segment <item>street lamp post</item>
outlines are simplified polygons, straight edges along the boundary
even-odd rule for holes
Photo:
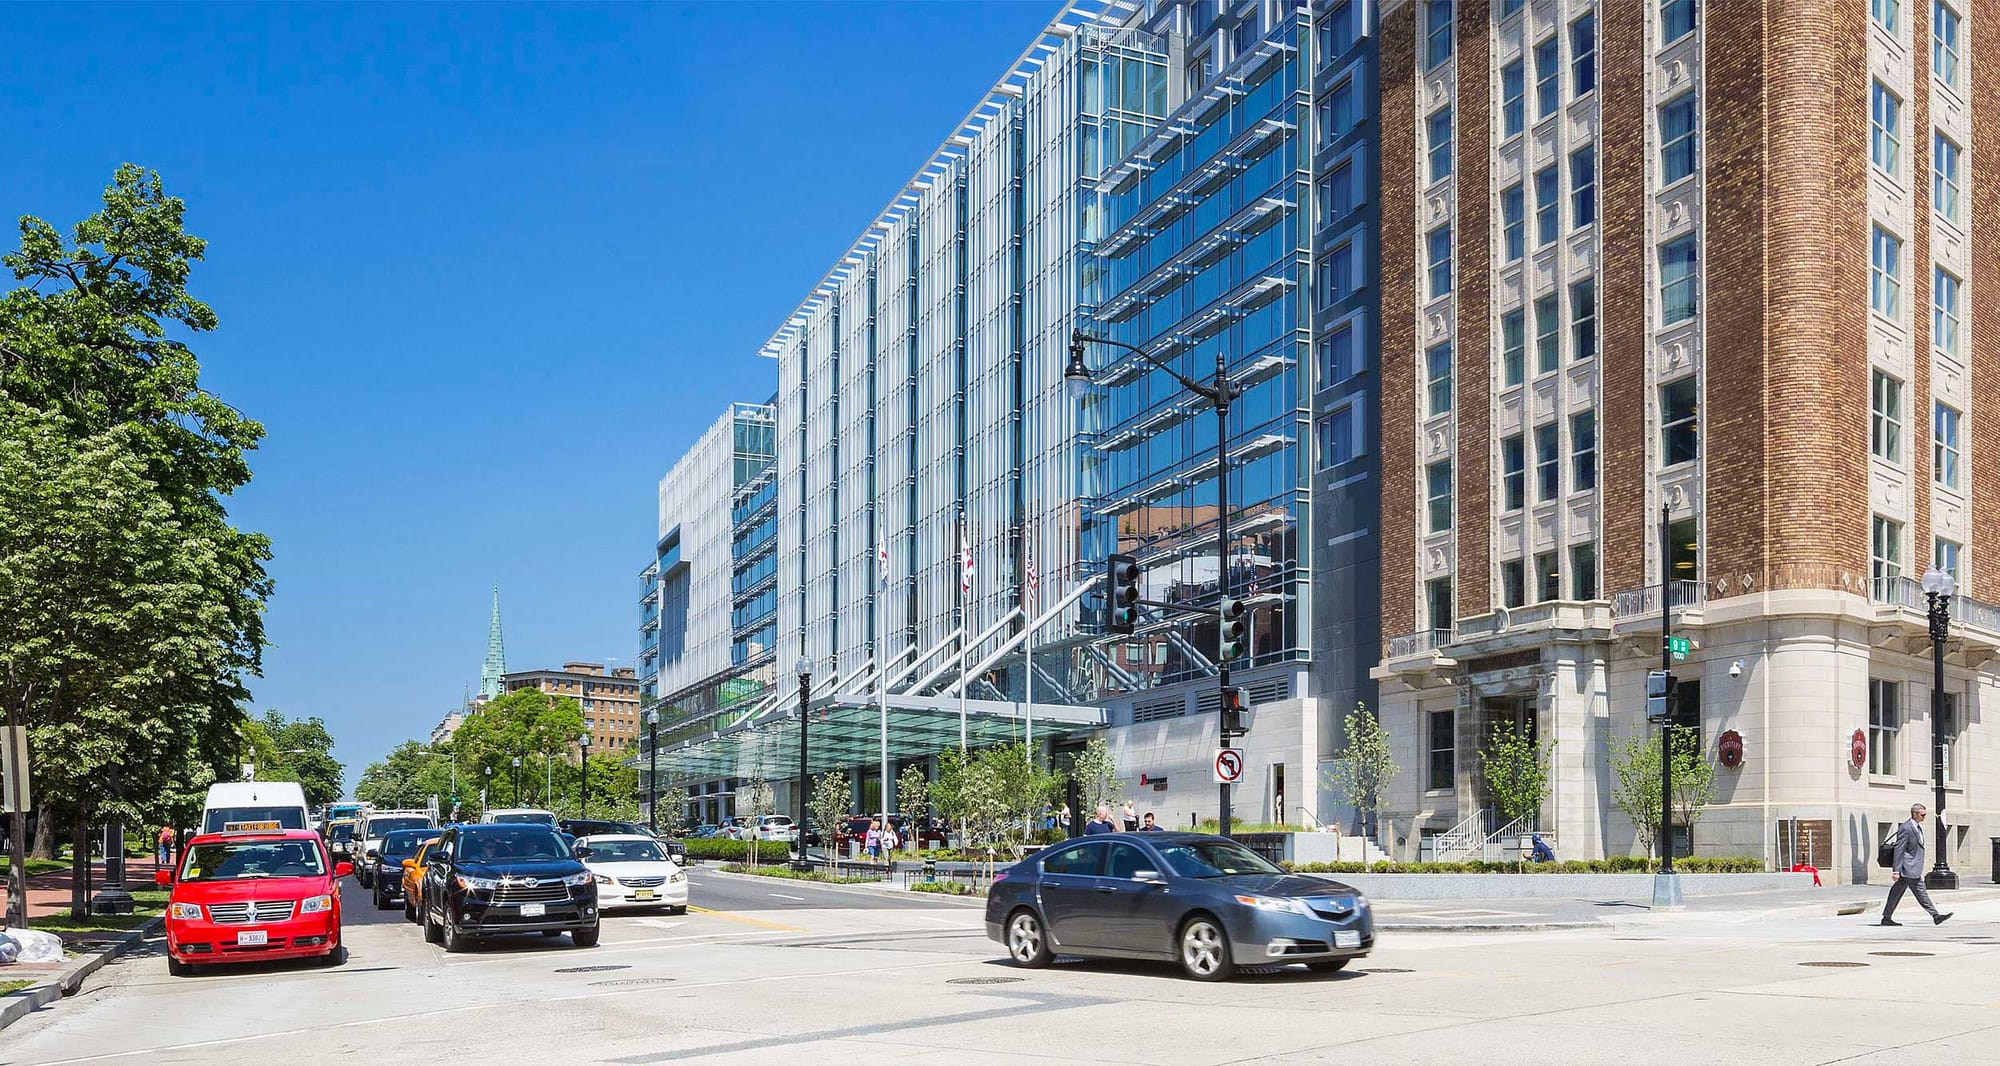
[[[512,791],[514,804],[519,805],[521,801],[520,773],[523,761],[520,755],[512,757],[513,781]]]
[[[1933,662],[1933,682],[1931,696],[1934,793],[1934,817],[1937,823],[1937,842],[1935,863],[1924,879],[1927,888],[1948,890],[1958,888],[1958,877],[1948,864],[1948,828],[1946,824],[1946,734],[1944,722],[1945,684],[1944,644],[1949,631],[1949,604],[1956,590],[1953,574],[1934,566],[1921,578],[1928,605],[1927,619]]]
[[[1164,361],[1141,348],[1123,342],[1087,335],[1078,330],[1072,332],[1064,378],[1073,394],[1080,394],[1092,384],[1092,375],[1085,362],[1085,348],[1088,343],[1105,344],[1135,353],[1176,380],[1181,386],[1211,402],[1216,414],[1218,604],[1227,602],[1231,595],[1227,434],[1228,413],[1232,401],[1243,391],[1229,379],[1226,357],[1218,350],[1213,384],[1203,385],[1181,374]],[[1217,664],[1219,687],[1219,746],[1226,751],[1231,745],[1228,658],[1223,654],[1221,626],[1218,618]],[[1219,831],[1224,837],[1231,834],[1231,785],[1219,784]]]
[[[489,765],[484,768],[484,776],[485,782],[482,786],[481,799],[481,805],[482,811],[487,808],[489,804],[488,799],[493,771],[493,767]]]
[[[590,743],[590,734],[587,729],[579,737],[581,775],[579,789],[579,818],[587,818],[588,814],[587,798],[588,782],[588,759]]]
[[[813,660],[802,655],[795,663],[795,670],[799,683],[799,704],[798,711],[800,724],[798,777],[796,791],[797,854],[793,864],[795,869],[804,870],[809,868],[805,846],[807,818],[807,797],[809,788],[808,765],[808,728]],[[831,847],[831,827],[822,827],[823,847]]]
[[[658,830],[658,818],[657,803],[658,799],[657,754],[657,708],[647,709],[645,717],[647,728],[647,744],[649,753],[648,792],[649,829],[656,835]]]

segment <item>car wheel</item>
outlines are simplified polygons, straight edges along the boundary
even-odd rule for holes
[[[442,939],[437,923],[432,921],[427,914],[422,921],[425,939],[427,943],[440,943]]]
[[[344,944],[339,944],[321,958],[322,964],[330,968],[343,965],[348,960],[348,953]]]
[[[1037,913],[1024,909],[1014,913],[1009,919],[1007,927],[1007,945],[1010,957],[1015,964],[1027,968],[1040,968],[1048,966],[1054,956],[1046,931]]]
[[[1196,980],[1211,981],[1225,980],[1233,974],[1235,967],[1230,955],[1226,933],[1215,919],[1205,915],[1199,915],[1184,924],[1179,941],[1179,958],[1185,973]]]
[[[595,924],[587,929],[576,929],[571,931],[570,936],[575,947],[582,948],[588,948],[595,947],[599,942],[601,931],[601,925]]]
[[[687,906],[683,905],[671,906],[665,908],[665,913],[669,915],[683,915],[687,914],[688,910]]]
[[[448,918],[440,923],[442,943],[445,951],[453,954],[465,952],[470,946],[470,937],[459,930],[456,924]]]
[[[174,958],[169,954],[167,961],[167,967],[170,975],[177,978],[191,977],[195,971],[194,965]]]
[[[1307,969],[1312,972],[1319,973],[1333,973],[1338,972],[1345,968],[1351,960],[1344,958],[1340,959],[1315,961],[1306,963]]]

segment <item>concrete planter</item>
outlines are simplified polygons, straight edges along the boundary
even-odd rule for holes
[[[1499,899],[1503,898],[1630,899],[1652,897],[1653,873],[1606,874],[1394,874],[1354,873],[1350,874],[1309,874],[1352,886],[1375,900]],[[1684,897],[1709,896],[1812,887],[1812,874],[1803,873],[1716,874],[1683,874],[1680,879]]]

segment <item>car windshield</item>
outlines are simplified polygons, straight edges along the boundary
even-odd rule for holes
[[[544,813],[524,812],[526,813],[508,813],[495,815],[493,819],[493,824],[535,824],[550,825],[554,824],[552,816]]]
[[[611,840],[607,841],[592,841],[585,845],[591,849],[590,861],[606,863],[625,862],[648,862],[663,861],[666,857],[659,845],[651,841]]]
[[[303,809],[296,807],[262,806],[236,806],[211,809],[205,813],[203,832],[216,833],[227,831],[230,825],[247,823],[283,829],[306,829]]]
[[[525,827],[519,828],[473,831],[466,832],[461,839],[458,853],[463,861],[482,862],[559,859],[571,857],[570,850],[556,833],[546,828]]]
[[[369,821],[368,834],[373,837],[382,837],[389,833],[402,830],[430,829],[429,819],[422,816],[380,818]]]
[[[343,823],[335,825],[331,828],[330,837],[335,840],[350,840],[354,838],[355,825]]]
[[[425,842],[433,838],[424,832],[400,831],[386,836],[380,850],[385,857],[413,857]]]
[[[1283,873],[1282,869],[1239,844],[1224,839],[1162,845],[1157,848],[1176,875],[1194,878],[1210,878],[1241,874],[1268,874]]]
[[[313,842],[298,840],[212,843],[197,845],[189,850],[180,877],[182,881],[229,881],[268,878],[321,876],[326,872],[318,848]]]

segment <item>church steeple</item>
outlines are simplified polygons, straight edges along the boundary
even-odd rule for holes
[[[506,671],[498,590],[497,582],[494,587],[487,650],[481,674],[480,686],[482,696],[489,700],[502,696],[502,679]]]

